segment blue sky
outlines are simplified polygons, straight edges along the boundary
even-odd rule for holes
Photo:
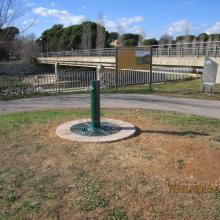
[[[220,0],[146,0],[135,0],[131,1],[125,0],[62,0],[23,0],[24,6],[32,7],[32,12],[19,20],[25,25],[32,19],[36,19],[36,23],[32,28],[28,30],[28,33],[33,33],[39,38],[44,30],[49,29],[55,24],[62,24],[67,27],[68,26],[82,23],[84,21],[91,21],[96,22],[99,13],[102,12],[106,29],[110,32],[113,31],[119,31],[122,33],[146,33],[146,39],[153,38],[159,39],[162,35],[167,34],[174,36],[185,35],[187,28],[189,34],[196,35],[205,32],[208,34],[215,33],[220,33]]]

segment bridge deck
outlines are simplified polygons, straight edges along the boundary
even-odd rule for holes
[[[180,66],[195,67],[200,67],[200,68],[204,66],[204,59],[205,55],[211,56],[211,59],[218,64],[217,77],[216,83],[220,83],[220,49],[219,45],[214,47],[205,47],[207,48],[202,47],[177,49],[169,48],[154,48],[153,52],[152,65],[157,66]],[[115,69],[115,48],[110,48],[112,49],[107,48],[107,49],[94,50],[80,51],[67,51],[52,53],[44,53],[39,55],[41,56],[37,58],[38,62],[46,64],[62,65],[75,66],[98,68],[102,68],[109,69]]]

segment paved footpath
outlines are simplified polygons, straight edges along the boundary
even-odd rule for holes
[[[187,114],[191,114],[220,119],[220,101],[215,101],[203,100],[180,98],[170,97],[150,95],[132,94],[101,94],[101,108],[114,108],[137,109],[149,109],[154,110],[173,111]],[[4,101],[0,101],[0,114],[3,114],[20,112],[36,110],[42,110],[64,108],[90,108],[90,94],[72,94],[70,95],[48,96],[36,98],[20,99],[16,100]]]

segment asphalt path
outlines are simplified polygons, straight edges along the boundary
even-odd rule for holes
[[[133,94],[101,94],[101,108],[111,108],[134,109],[144,109],[153,110],[172,111],[186,114],[190,114],[220,119],[220,101],[201,100],[195,99],[180,98],[160,96],[151,95]],[[49,96],[34,98],[21,99],[5,101],[0,101],[0,114],[14,113],[38,110],[58,109],[63,108],[90,108],[90,94],[73,94],[69,95]]]

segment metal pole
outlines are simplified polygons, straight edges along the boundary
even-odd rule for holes
[[[199,46],[197,46],[197,59],[199,56]]]
[[[96,130],[100,129],[100,81],[98,80],[91,80],[90,82],[91,86],[93,89],[91,91],[91,130]]]
[[[152,47],[150,47],[150,67],[149,76],[150,74],[149,79],[149,90],[152,91]]]
[[[116,62],[115,75],[115,91],[119,90],[118,89],[118,49],[116,46]]]
[[[41,57],[42,55],[42,38],[40,38],[41,44]]]

